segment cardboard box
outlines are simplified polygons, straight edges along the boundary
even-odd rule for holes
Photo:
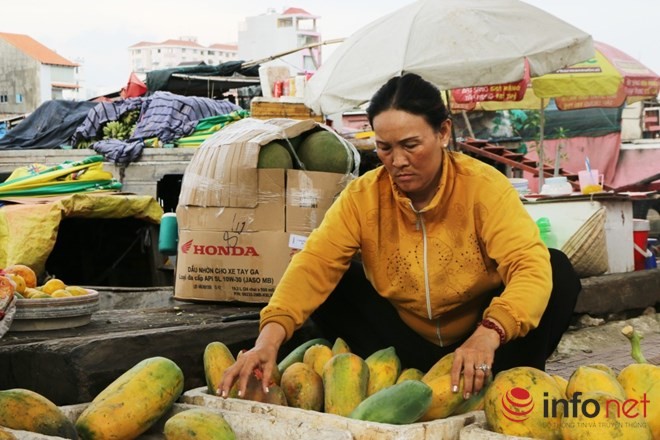
[[[307,234],[320,225],[325,213],[351,178],[350,175],[344,175],[335,173],[311,172],[296,170],[287,170],[286,209],[286,231]]]
[[[301,249],[308,234],[319,225],[327,209],[345,186],[356,175],[359,164],[359,153],[351,144],[339,137],[355,156],[354,173],[344,174],[277,169],[256,169],[260,147],[274,140],[291,138],[313,129],[318,129],[319,125],[310,120],[274,119],[266,121],[248,118],[233,123],[206,140],[194,155],[184,174],[177,212],[179,234],[174,298],[181,300],[232,301],[263,303],[268,301],[281,278],[292,256]]]
[[[177,220],[179,228],[189,230],[200,230],[213,231],[236,230],[243,232],[268,231],[285,231],[285,169],[257,169],[257,175],[258,182],[257,189],[257,205],[253,208],[214,206],[206,207],[183,205],[177,206]]]
[[[290,234],[283,232],[256,232],[181,230],[180,234],[174,298],[181,300],[191,299],[213,301],[267,302],[296,250],[289,247]]]

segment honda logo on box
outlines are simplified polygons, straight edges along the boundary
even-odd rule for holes
[[[181,245],[181,250],[184,254],[205,255],[213,256],[217,255],[222,256],[259,256],[259,254],[255,248],[251,246],[226,246],[218,245],[196,244],[195,245],[194,240],[190,240]]]

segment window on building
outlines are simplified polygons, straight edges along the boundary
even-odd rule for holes
[[[318,68],[315,66],[313,57],[309,55],[304,55],[303,58],[303,67],[305,70],[314,71]]]
[[[141,52],[141,50],[139,49],[135,49],[134,52],[134,54],[140,54]]]
[[[0,103],[4,103],[8,102],[8,101],[7,97],[8,98],[6,94],[2,95],[0,95]]]
[[[23,103],[23,95],[17,93],[15,97],[16,99],[16,103],[18,104]]]
[[[159,49],[161,48],[157,49],[157,53],[161,53],[161,49]]]
[[[279,18],[277,22],[277,27],[279,28],[288,27],[292,27],[293,25],[293,19],[291,18]]]

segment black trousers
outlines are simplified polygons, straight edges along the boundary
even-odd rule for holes
[[[362,264],[353,263],[328,299],[310,316],[321,335],[332,342],[339,336],[346,341],[353,352],[364,358],[377,350],[393,346],[404,368],[413,367],[426,372],[439,358],[457,349],[463,341],[449,346],[441,347],[429,342],[414,331],[403,322],[389,301],[379,295],[364,275]],[[502,346],[496,351],[493,369],[494,373],[518,366],[529,366],[544,370],[546,361],[555,350],[568,326],[581,288],[580,280],[565,254],[555,249],[550,249],[553,284],[550,300],[538,327],[523,337],[515,339]],[[497,289],[493,296],[500,294],[501,289]]]

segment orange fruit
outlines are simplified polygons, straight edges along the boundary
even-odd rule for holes
[[[51,297],[56,298],[71,297],[73,296],[72,293],[64,289],[58,289],[51,294]]]
[[[25,265],[21,264],[15,264],[3,269],[7,273],[11,273],[19,275],[23,278],[25,282],[27,287],[34,288],[37,286],[37,278],[35,272],[29,267]]]
[[[44,293],[51,294],[56,291],[65,289],[66,286],[64,282],[59,279],[55,278],[53,278],[49,280],[42,286],[41,286],[40,290],[44,292]]]
[[[27,286],[25,281],[22,276],[12,273],[7,273],[5,276],[13,281],[16,285],[15,291],[19,293],[24,293]]]
[[[9,298],[11,299],[15,291],[16,284],[9,278],[5,276],[0,275],[0,299]]]

